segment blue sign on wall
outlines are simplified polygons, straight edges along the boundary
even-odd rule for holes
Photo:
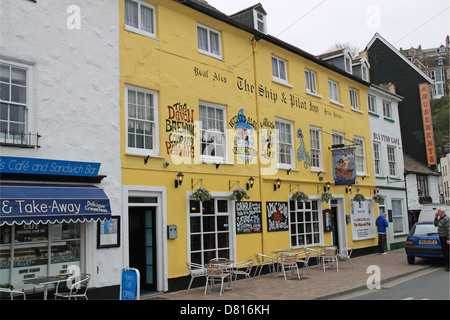
[[[77,176],[97,177],[101,163],[71,161],[47,159],[28,158],[14,157],[0,156],[0,173],[9,173],[32,174],[54,175]]]
[[[140,300],[140,277],[139,270],[132,268],[124,268],[122,271],[122,278],[120,288],[120,300]]]

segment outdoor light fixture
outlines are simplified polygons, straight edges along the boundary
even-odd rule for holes
[[[175,181],[175,188],[179,188],[177,187],[182,185],[184,175],[180,172],[177,175],[177,179]]]
[[[379,188],[377,185],[376,188],[374,190],[374,194],[378,194],[379,192]]]
[[[324,185],[324,192],[329,191],[331,186],[330,182],[328,182],[327,182],[325,187]]]
[[[350,192],[351,194],[352,190],[352,186],[351,185],[347,185],[349,186],[346,188],[346,193],[349,193]]]
[[[150,155],[149,155],[145,158],[144,159],[144,163],[146,166],[150,157]]]
[[[253,188],[254,180],[254,179],[255,178],[251,177],[248,179],[248,183],[246,185],[246,190],[250,190],[248,189]]]
[[[276,181],[276,183],[274,185],[274,191],[275,191],[280,188],[281,182],[282,181],[278,178]]]

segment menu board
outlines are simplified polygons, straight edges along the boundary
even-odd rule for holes
[[[240,201],[235,203],[236,221],[236,234],[261,233],[261,216],[262,218],[261,202]]]
[[[372,201],[364,201],[358,202],[353,200],[350,202],[351,206],[351,216],[352,236],[352,240],[362,240],[371,239],[375,238],[375,223],[372,210]]]
[[[288,202],[266,202],[267,216],[267,227],[269,232],[276,231],[284,231],[289,230],[288,215]]]

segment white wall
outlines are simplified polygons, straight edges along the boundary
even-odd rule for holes
[[[118,1],[80,0],[39,0],[35,3],[31,1],[1,0],[1,30],[0,57],[5,61],[19,62],[31,66],[32,75],[30,97],[30,131],[41,135],[39,142],[40,148],[24,149],[4,146],[0,148],[2,156],[9,156],[95,162],[101,162],[100,175],[108,176],[99,185],[106,193],[110,199],[113,215],[120,215],[122,210],[119,116],[119,94]],[[96,224],[90,222],[86,227],[89,241],[86,248],[88,256],[86,270],[93,275],[92,286],[102,286],[120,283],[120,272],[123,262],[122,248],[96,249]]]

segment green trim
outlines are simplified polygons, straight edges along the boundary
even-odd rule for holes
[[[380,117],[381,116],[377,114],[370,111],[367,113],[370,113],[368,114],[376,117]]]
[[[395,120],[385,117],[384,116],[384,120],[394,123],[395,123]]]

